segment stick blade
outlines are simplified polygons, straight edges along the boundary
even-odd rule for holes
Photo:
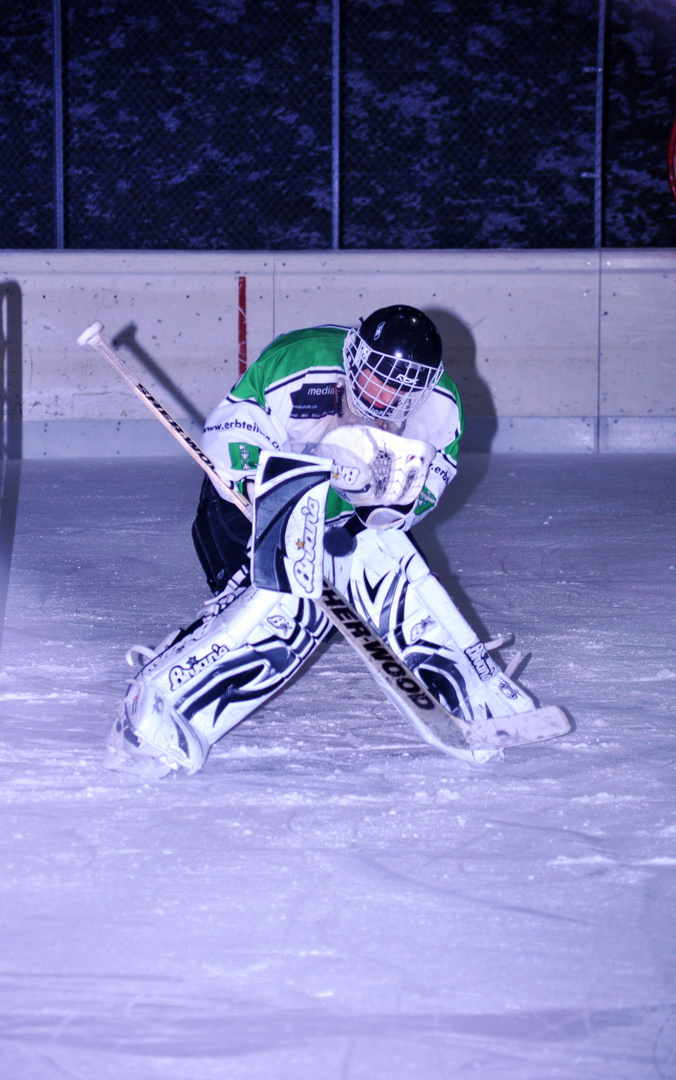
[[[474,719],[471,723],[457,719],[440,709],[427,715],[411,712],[407,715],[425,741],[447,754],[475,764],[483,764],[507,748],[529,745],[568,734],[572,728],[572,724],[562,709],[556,706],[549,706],[501,717],[486,719]]]
[[[558,737],[569,733],[572,729],[571,722],[563,710],[557,706],[547,706],[525,712],[515,713],[505,716],[474,721],[470,726],[467,738],[470,745],[475,748],[488,747],[503,747],[525,745]]]

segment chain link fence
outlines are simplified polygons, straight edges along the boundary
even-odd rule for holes
[[[123,0],[34,0],[6,15],[0,45],[1,247],[53,248],[62,216],[64,247],[79,249],[218,249],[243,250],[481,248],[588,248],[600,241],[598,26],[605,26],[603,0],[419,0],[164,0],[160,5]],[[664,168],[664,146],[655,129],[634,177],[606,162],[606,244],[670,246],[676,238]],[[607,95],[626,130],[633,69],[626,58],[632,48],[646,84],[642,113],[649,107],[650,73],[665,116],[672,106],[673,63],[648,41],[653,10],[672,7],[676,0],[617,0],[607,27],[613,64],[605,76]],[[63,156],[55,151],[55,102],[62,104]],[[648,209],[639,216],[623,186],[637,189]],[[637,6],[644,21],[635,31]],[[607,145],[614,145],[611,116]],[[618,141],[618,161],[628,148]]]
[[[55,246],[54,219],[54,140],[52,46],[52,12],[48,2],[4,9],[0,39],[0,246],[7,248],[50,248]]]
[[[477,5],[473,0],[416,4],[370,0],[351,0],[344,12],[344,240],[347,247],[436,248],[532,247],[586,247],[594,245],[594,162],[597,5],[591,0],[544,0],[532,5],[507,2]]]

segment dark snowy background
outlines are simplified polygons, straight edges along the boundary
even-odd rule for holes
[[[331,0],[63,0],[66,247],[112,249],[319,249],[331,245]],[[588,248],[594,243],[594,149],[598,0],[341,0],[341,244],[348,248]],[[669,129],[676,112],[676,0],[613,0],[607,11],[603,241],[610,247],[676,245],[676,209],[666,181],[665,154]],[[31,0],[4,11],[0,44],[0,247],[49,248],[55,244],[52,0]]]

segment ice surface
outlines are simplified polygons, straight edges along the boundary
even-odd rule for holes
[[[173,626],[192,618],[206,594],[188,536],[200,473],[190,461],[27,462],[23,463],[0,671],[1,850],[0,1077],[4,1080],[381,1080],[494,1080],[673,1080],[676,1075],[676,816],[673,798],[676,688],[673,457],[482,457],[469,455],[441,510],[416,534],[456,600],[486,638],[513,632],[516,649],[532,653],[522,681],[545,702],[567,706],[578,726],[572,735],[475,768],[427,748],[385,700],[345,642],[332,643],[303,678],[219,743],[198,776],[143,783],[101,769],[103,741],[129,672],[123,654],[131,643],[156,643]]]

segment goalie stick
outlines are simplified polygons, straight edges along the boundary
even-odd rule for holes
[[[569,733],[571,725],[564,712],[555,705],[488,719],[478,718],[469,721],[446,710],[376,634],[332,584],[325,579],[321,598],[314,601],[364,661],[388,698],[409,718],[425,740],[444,752],[469,760],[485,761],[503,748],[541,741]],[[103,325],[96,321],[76,339],[80,347],[88,346],[98,352],[121,378],[201,467],[223,498],[236,505],[251,520],[251,505],[232,483],[223,480],[208,456],[135,376],[123,360],[102,336]]]

